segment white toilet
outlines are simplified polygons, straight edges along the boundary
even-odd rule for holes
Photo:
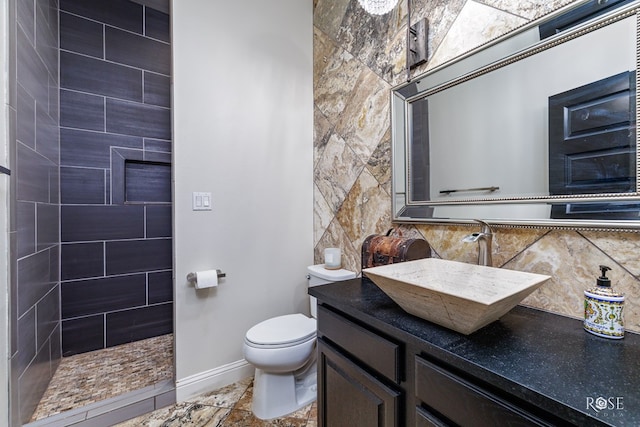
[[[252,409],[255,416],[261,419],[272,419],[291,413],[315,401],[317,393],[316,340],[316,298],[310,297],[311,318],[299,313],[280,316],[263,321],[249,329],[246,334],[243,349],[245,360],[255,367]],[[323,264],[308,267],[308,287],[356,278],[356,273],[344,269],[332,270],[325,269]]]

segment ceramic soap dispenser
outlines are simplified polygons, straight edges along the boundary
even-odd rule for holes
[[[591,333],[605,338],[620,339],[624,337],[624,320],[623,315],[624,295],[615,291],[611,287],[611,281],[605,274],[612,268],[602,265],[600,265],[601,276],[597,278],[597,286],[584,291],[585,301],[585,308],[584,329]]]

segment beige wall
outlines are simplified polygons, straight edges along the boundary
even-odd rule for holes
[[[175,361],[178,400],[228,384],[253,373],[253,368],[243,360],[242,347],[246,331],[256,323],[277,315],[308,311],[306,269],[312,262],[312,89],[312,4],[296,0],[251,0],[243,2],[213,2],[209,0],[181,0],[173,2],[172,15],[173,43],[174,173]],[[226,275],[217,288],[195,290],[185,279],[189,272],[220,268]],[[192,211],[193,191],[212,193],[212,211]]]
[[[322,262],[322,249],[334,246],[343,248],[346,267],[359,271],[361,242],[370,234],[384,233],[393,226],[406,236],[422,236],[431,244],[434,256],[468,262],[476,262],[477,248],[461,242],[462,237],[474,229],[462,226],[408,225],[392,225],[390,213],[390,179],[389,89],[406,80],[404,42],[406,27],[406,1],[402,0],[393,12],[382,17],[368,16],[354,0],[316,0],[314,13],[314,254],[316,263]],[[493,258],[496,266],[551,275],[552,279],[522,303],[527,305],[578,318],[583,317],[583,289],[594,286],[600,263],[613,267],[609,274],[615,287],[626,294],[625,320],[627,330],[640,332],[640,233],[497,228],[494,237]],[[417,74],[572,1],[510,0],[412,0],[412,23],[426,16],[429,22],[429,63],[412,73]]]

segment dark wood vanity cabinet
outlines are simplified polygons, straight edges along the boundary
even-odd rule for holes
[[[584,332],[583,321],[529,308],[517,306],[498,321],[468,336],[451,331],[406,313],[375,285],[363,278],[309,288],[309,293],[318,299],[318,422],[323,427],[428,426],[492,426],[640,426],[640,334],[628,333],[623,340],[608,340]],[[593,402],[609,397],[616,396],[625,404],[612,408],[598,409]]]
[[[334,427],[449,426],[493,427],[497,425],[522,426],[549,426],[553,425],[513,403],[487,390],[468,377],[463,378],[445,367],[435,359],[423,357],[418,345],[403,342],[400,338],[392,337],[326,306],[318,306],[318,420],[320,426]]]

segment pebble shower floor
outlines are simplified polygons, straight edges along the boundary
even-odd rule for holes
[[[57,371],[35,412],[31,421],[39,420],[149,386],[173,378],[173,335],[170,334],[106,349],[63,358]],[[119,424],[120,427],[172,427],[176,426],[257,427],[275,426],[286,427],[317,427],[317,408],[315,403],[285,417],[266,421],[255,418],[251,411],[253,377],[241,381],[183,402],[163,408]]]
[[[147,387],[173,378],[173,334],[161,336],[109,348],[62,358],[59,366],[32,417],[31,422],[44,418]]]

